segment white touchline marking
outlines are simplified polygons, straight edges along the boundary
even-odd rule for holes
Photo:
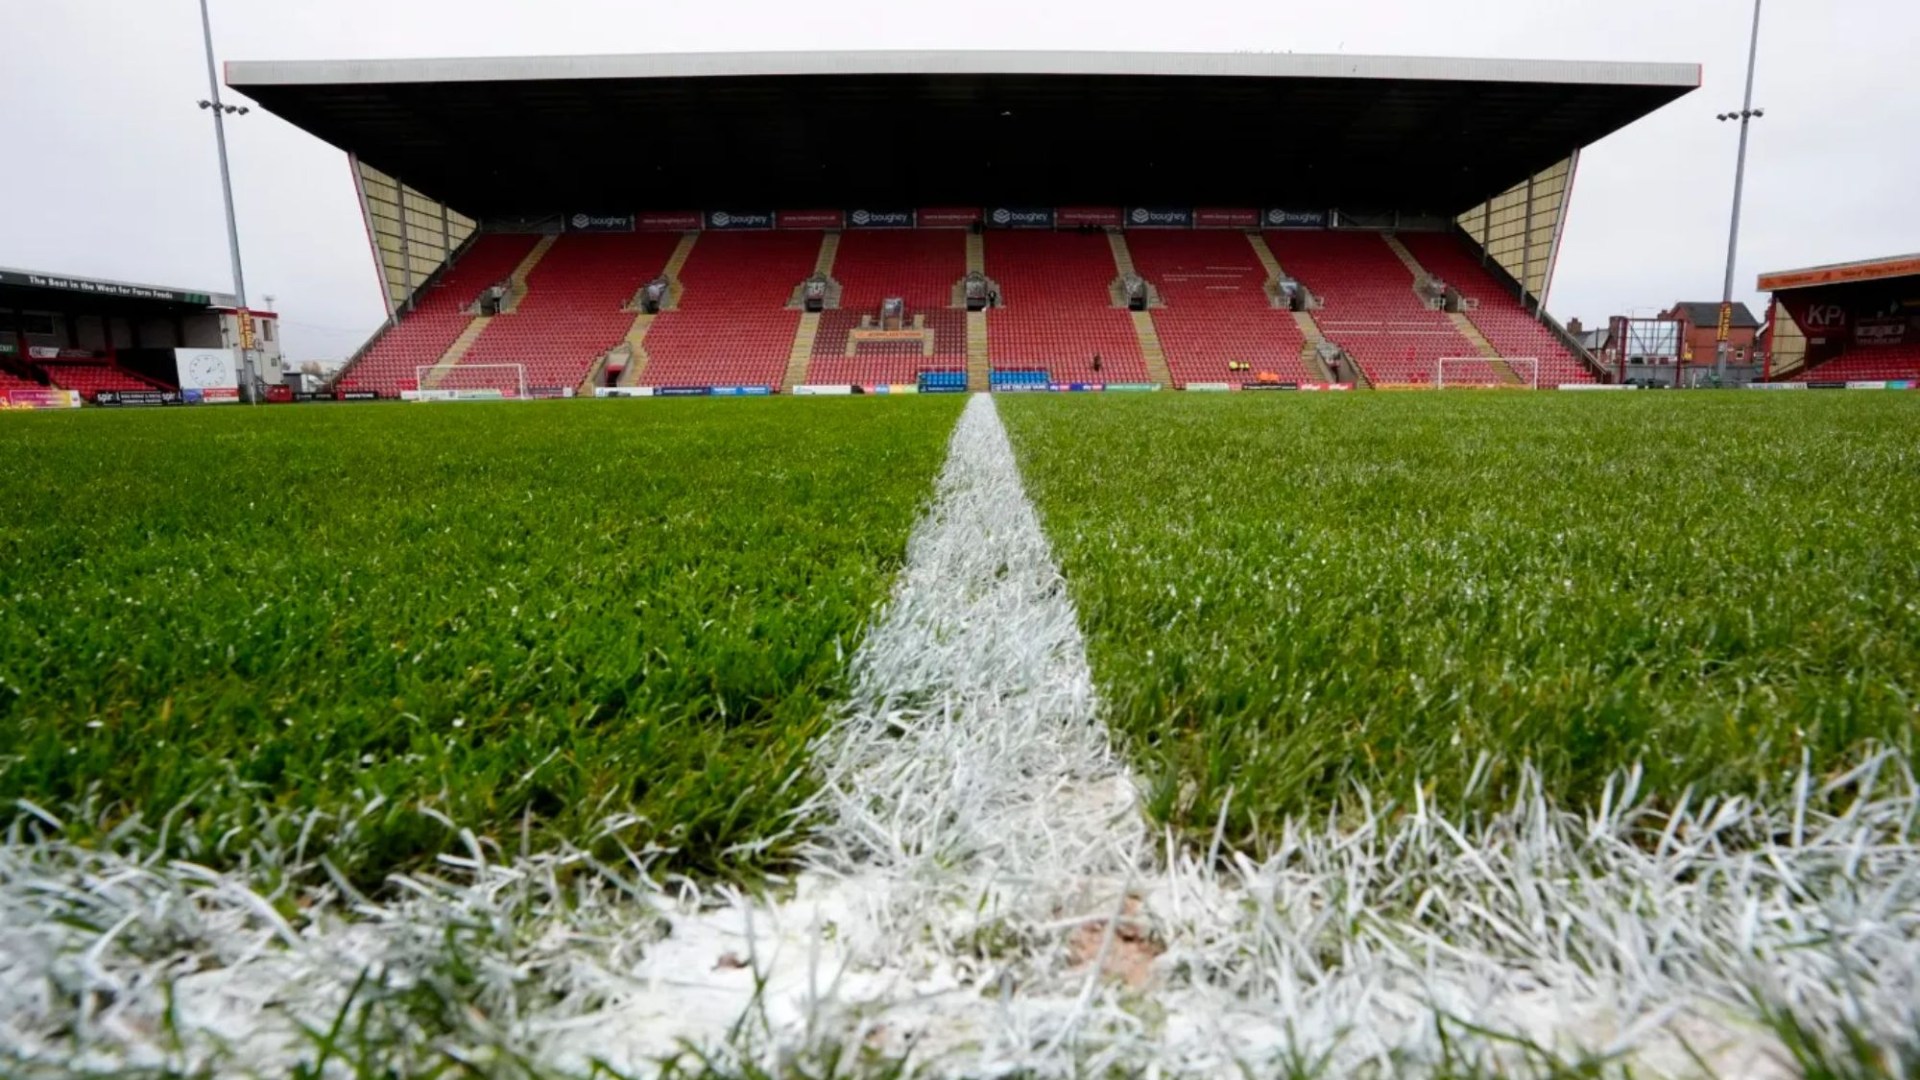
[[[303,928],[292,930],[248,879],[14,835],[0,847],[0,1052],[62,1067],[225,1065],[274,1074],[315,1052],[295,1023],[326,1031],[365,972],[355,1017],[413,1061],[488,1061],[507,1051],[550,1071],[584,1073],[596,1060],[630,1073],[693,1043],[717,1060],[779,1068],[835,1046],[871,1049],[936,1074],[1149,1072],[1232,1076],[1318,1060],[1327,1074],[1419,1072],[1442,1062],[1538,1067],[1524,1050],[1468,1026],[1524,1037],[1557,1054],[1619,1053],[1642,1074],[1691,1074],[1698,1054],[1721,1076],[1790,1075],[1795,1071],[1755,1018],[1761,1001],[1787,1001],[1834,1046],[1840,1019],[1890,1044],[1920,1028],[1920,802],[1904,759],[1879,753],[1843,777],[1802,781],[1781,810],[1738,800],[1689,801],[1656,827],[1630,775],[1593,814],[1562,813],[1534,783],[1501,815],[1455,823],[1429,806],[1378,809],[1359,822],[1289,825],[1264,861],[1183,850],[1144,824],[1133,779],[1103,730],[1077,619],[991,398],[967,404],[929,512],[911,537],[907,566],[853,661],[854,695],[814,761],[823,782],[802,872],[780,896],[706,892],[650,874],[648,852],[607,868],[572,850],[507,858],[475,841],[438,876],[409,878],[383,903],[316,889]],[[450,941],[458,941],[462,983],[454,1033],[417,1031],[418,994],[447,986]]]

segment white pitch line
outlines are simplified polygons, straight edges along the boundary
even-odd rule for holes
[[[596,1061],[635,1074],[687,1044],[777,1073],[841,1046],[868,1049],[936,1075],[1145,1073],[1238,1076],[1319,1060],[1328,1075],[1534,1070],[1541,1060],[1474,1027],[1526,1038],[1564,1059],[1617,1051],[1640,1075],[1692,1074],[1699,1056],[1720,1076],[1786,1076],[1794,1071],[1755,1017],[1758,1004],[1785,1000],[1834,1047],[1842,1019],[1887,1045],[1920,1031],[1920,799],[1903,759],[1877,754],[1847,776],[1801,783],[1784,808],[1727,800],[1687,803],[1658,831],[1631,776],[1591,815],[1558,811],[1534,781],[1501,813],[1453,823],[1426,805],[1283,829],[1263,863],[1229,852],[1222,865],[1149,838],[1131,778],[1104,731],[1076,617],[990,398],[969,402],[899,582],[854,659],[852,701],[815,756],[822,783],[801,873],[783,898],[662,890],[643,856],[606,868],[571,850],[504,860],[482,848],[380,905],[316,889],[302,930],[289,932],[248,880],[16,837],[0,847],[0,1051],[51,1066],[282,1071],[313,1052],[294,1022],[324,1031],[365,970],[379,976],[354,1019],[412,1063],[522,1059],[554,1073],[584,1074]],[[446,987],[450,940],[461,955],[455,1032],[417,1030],[419,990]]]

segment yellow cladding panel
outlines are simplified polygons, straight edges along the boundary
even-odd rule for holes
[[[1530,189],[1527,180],[1457,218],[1459,225],[1533,295],[1538,296],[1545,287],[1550,273],[1556,235],[1563,221],[1563,209],[1570,190],[1573,163],[1570,157],[1532,177]]]
[[[405,302],[413,291],[446,262],[450,254],[474,232],[477,223],[414,190],[404,188],[397,181],[365,163],[359,163],[360,179],[369,224],[380,259],[388,295],[396,306]]]

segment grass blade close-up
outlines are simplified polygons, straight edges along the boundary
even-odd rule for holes
[[[1210,833],[1226,806],[1229,841],[1254,847],[1289,815],[1319,816],[1367,787],[1376,799],[1412,800],[1417,787],[1446,807],[1499,806],[1526,762],[1569,809],[1596,803],[1609,776],[1639,764],[1647,791],[1674,800],[1684,791],[1776,796],[1806,760],[1818,771],[1839,770],[1873,743],[1911,751],[1920,707],[1920,488],[1920,402],[1907,395],[1307,396],[1074,400],[1036,396],[1003,405],[1025,474],[1074,591],[1109,720],[1147,774],[1149,812],[1197,837]]]
[[[9,419],[0,436],[0,752],[0,817],[25,818],[24,799],[80,836],[139,818],[177,855],[221,867],[300,840],[364,886],[431,859],[451,842],[448,821],[512,849],[554,835],[581,842],[618,814],[625,844],[679,847],[686,869],[765,864],[796,824],[789,817],[806,792],[806,749],[844,690],[844,666],[874,605],[885,596],[941,462],[959,401],[924,398],[890,403],[773,401],[735,410],[664,401],[646,409],[555,403],[504,408],[95,412]]]

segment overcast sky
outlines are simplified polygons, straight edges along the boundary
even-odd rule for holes
[[[1106,0],[976,0],[968,4],[822,0],[809,4],[747,0],[686,4],[599,0],[211,0],[220,60],[848,48],[1082,49],[1329,52],[1698,62],[1705,66],[1705,88],[1589,149],[1581,164],[1550,309],[1563,318],[1651,312],[1675,300],[1719,297],[1737,130],[1713,117],[1740,104],[1750,0],[1181,0],[1177,4]],[[226,291],[230,282],[210,124],[194,104],[207,90],[195,0],[0,0],[7,59],[0,66],[0,265]],[[1738,282],[1744,299],[1759,271],[1920,251],[1920,93],[1914,89],[1920,0],[1767,0],[1756,101],[1768,114],[1755,125]],[[384,314],[344,154],[259,111],[228,128],[251,299],[274,296],[292,359],[339,358],[355,349]]]

